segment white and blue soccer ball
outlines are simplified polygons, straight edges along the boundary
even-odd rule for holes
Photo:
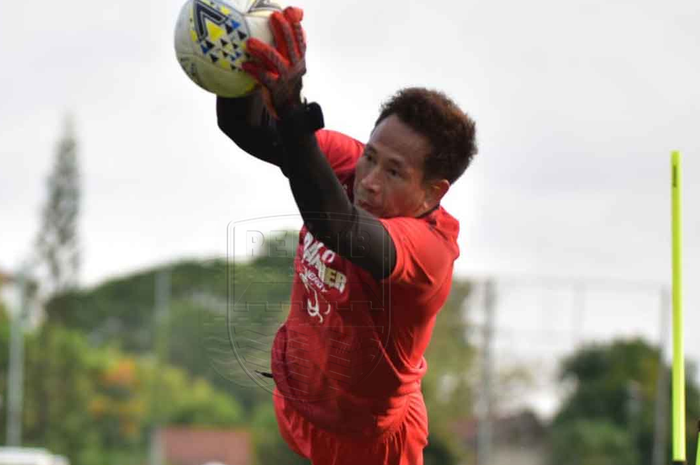
[[[241,97],[251,92],[255,86],[255,82],[240,66],[250,58],[247,52],[247,41],[251,36],[273,46],[274,41],[268,22],[269,16],[275,11],[281,11],[283,7],[277,0],[188,0],[182,8],[175,29],[175,49],[177,58],[182,68],[192,81],[202,88],[222,97]]]

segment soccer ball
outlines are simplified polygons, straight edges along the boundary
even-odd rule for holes
[[[222,97],[241,97],[251,92],[256,84],[252,77],[243,71],[241,65],[250,58],[247,52],[247,41],[251,36],[271,45],[275,42],[268,24],[269,16],[275,11],[282,11],[282,6],[275,0],[188,0],[182,8],[175,29],[175,49],[177,58],[181,66],[190,79],[202,88]]]

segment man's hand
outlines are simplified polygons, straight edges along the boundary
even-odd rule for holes
[[[276,44],[274,48],[254,38],[250,38],[247,43],[247,50],[253,60],[243,64],[243,69],[262,85],[265,102],[271,114],[277,118],[287,110],[301,104],[302,77],[306,72],[305,56],[306,50],[306,43],[301,23],[303,16],[303,10],[289,6],[283,13],[275,12],[270,16],[270,25]]]

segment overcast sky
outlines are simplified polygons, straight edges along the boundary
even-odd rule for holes
[[[670,283],[670,222],[669,152],[677,148],[684,153],[686,302],[688,329],[700,325],[700,160],[700,4],[697,0],[635,1],[534,0],[530,1],[402,1],[356,2],[307,0],[302,3],[309,42],[306,96],[323,104],[327,126],[366,141],[381,101],[405,85],[427,86],[445,91],[477,120],[480,152],[472,166],[450,191],[443,204],[461,223],[461,256],[455,267],[461,276],[546,276],[638,279]],[[82,282],[89,284],[176,257],[226,255],[226,224],[255,217],[292,214],[296,211],[288,186],[279,171],[240,152],[217,130],[213,97],[189,82],[173,56],[173,27],[183,0],[127,0],[97,3],[81,0],[61,2],[0,2],[0,199],[0,269],[14,270],[28,253],[39,226],[39,214],[64,114],[74,114],[79,141],[84,200],[80,226],[84,255]],[[700,338],[689,337],[687,350],[700,356]]]

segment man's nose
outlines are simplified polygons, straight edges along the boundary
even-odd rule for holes
[[[373,167],[361,181],[361,186],[367,191],[374,193],[378,192],[380,187],[380,183],[379,172],[380,170],[378,166]]]

